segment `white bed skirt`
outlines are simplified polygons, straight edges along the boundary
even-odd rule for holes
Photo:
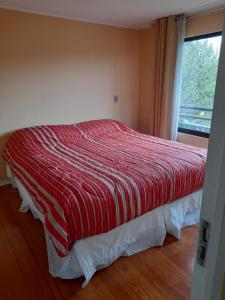
[[[180,199],[155,209],[135,219],[108,232],[80,240],[75,242],[69,254],[65,257],[59,257],[56,252],[53,246],[50,238],[46,231],[45,232],[48,256],[49,271],[53,277],[59,277],[65,279],[77,278],[84,275],[85,280],[81,287],[86,286],[96,271],[104,268],[108,266],[121,256],[128,256],[152,247],[162,245],[164,241],[167,232],[179,239],[181,228],[195,224],[199,222],[202,193],[202,189],[198,191]],[[26,212],[30,210],[35,218],[38,218],[43,224],[43,216],[34,204],[29,194],[23,185],[13,175],[9,168],[7,168],[13,187],[17,188],[22,199],[22,203],[20,208],[20,212]]]

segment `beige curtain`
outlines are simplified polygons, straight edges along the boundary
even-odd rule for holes
[[[175,139],[172,131],[176,122],[177,121],[172,119],[177,117],[174,111],[178,112],[178,108],[173,105],[179,106],[179,102],[174,100],[174,97],[179,97],[178,95],[174,95],[176,86],[179,88],[179,84],[175,83],[176,77],[180,80],[181,66],[181,60],[176,58],[179,50],[178,44],[181,40],[179,35],[180,31],[177,20],[179,19],[175,16],[171,16],[169,17],[161,18],[156,21],[156,55],[154,72],[155,70],[154,99],[154,119],[153,134],[159,137],[169,139]],[[182,34],[184,34],[184,25],[182,28]],[[177,68],[179,68],[180,70],[177,74]],[[179,60],[179,66],[176,65]]]

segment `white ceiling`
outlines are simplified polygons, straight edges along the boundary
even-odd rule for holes
[[[194,12],[207,9],[225,4],[225,1],[201,0],[0,0],[0,7],[2,7],[48,15],[87,21],[104,24],[133,28],[146,28],[152,21],[158,17],[171,15],[174,14]]]

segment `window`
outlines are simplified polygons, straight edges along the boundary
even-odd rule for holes
[[[184,60],[183,64],[181,88],[180,103],[178,130],[180,132],[206,137],[209,137],[215,89],[219,56],[222,34],[220,31],[215,33],[193,37],[185,39],[184,48]]]

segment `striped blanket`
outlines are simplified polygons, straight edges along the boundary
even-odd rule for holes
[[[9,139],[3,151],[3,155],[17,179],[24,185],[30,194],[34,203],[44,216],[45,224],[45,229],[49,234],[59,256],[66,256],[76,240],[106,232],[143,214],[163,204],[180,198],[201,188],[203,184],[206,154],[206,150],[157,138],[139,133],[116,121],[110,120],[96,120],[70,125],[37,126],[16,131]]]

